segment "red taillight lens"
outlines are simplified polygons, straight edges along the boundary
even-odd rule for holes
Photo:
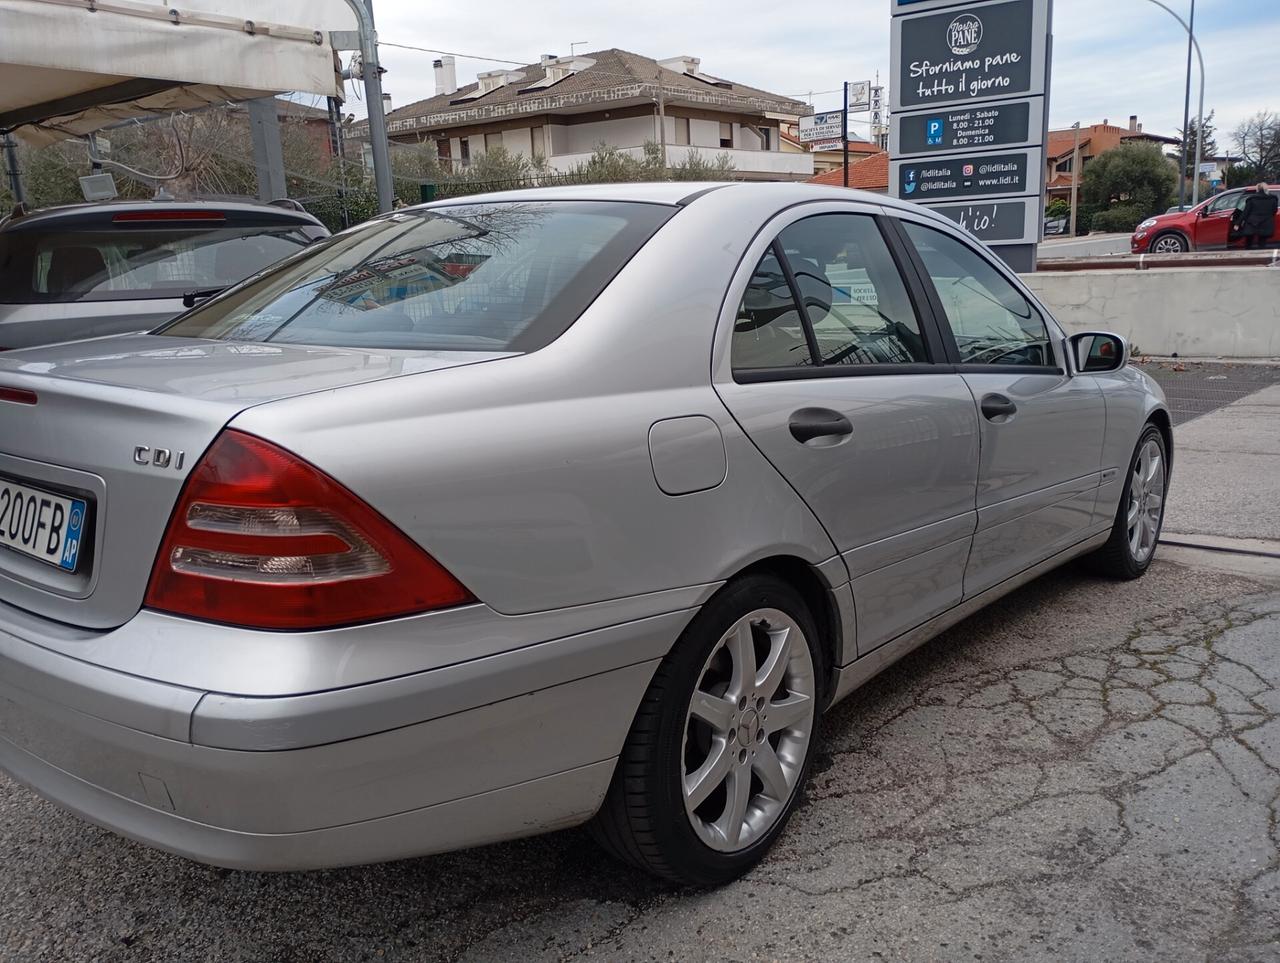
[[[248,627],[271,629],[319,629],[401,616],[475,601],[455,578],[386,519],[345,488],[297,456],[254,436],[229,429],[221,434],[188,478],[153,568],[145,603],[148,607],[175,614]]]
[[[27,405],[35,405],[38,401],[38,397],[36,393],[28,389],[19,388],[0,385],[0,401],[8,402]]]

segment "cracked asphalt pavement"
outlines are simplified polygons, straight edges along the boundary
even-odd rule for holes
[[[447,856],[315,874],[265,875],[212,869],[147,849],[80,822],[0,776],[0,956],[15,960],[420,961],[693,960],[1041,960],[1280,961],[1280,578],[1265,566],[1249,577],[1201,565],[1197,553],[1166,550],[1145,580],[1124,584],[1100,581],[1070,567],[1033,583],[921,648],[833,710],[825,720],[808,795],[770,859],[743,879],[713,892],[672,889],[609,860],[579,830]]]

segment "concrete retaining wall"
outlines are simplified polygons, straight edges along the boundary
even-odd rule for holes
[[[1239,268],[1056,272],[1040,272],[1022,277],[1068,331],[1107,330],[1126,336],[1137,351],[1148,354],[1199,357],[1280,358],[1280,268]]]

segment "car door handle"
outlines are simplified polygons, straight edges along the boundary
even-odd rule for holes
[[[1017,410],[1017,406],[1007,397],[1001,394],[994,393],[986,395],[981,399],[980,408],[982,415],[989,420],[1006,419],[1013,416]]]
[[[852,424],[848,418],[836,411],[824,408],[802,408],[792,414],[789,424],[790,433],[798,442],[805,443],[818,438],[827,437],[839,437],[851,435],[853,430]]]

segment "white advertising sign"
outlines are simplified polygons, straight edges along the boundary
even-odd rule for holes
[[[824,113],[801,117],[799,123],[799,138],[802,143],[810,143],[818,141],[839,140],[844,136],[843,123],[843,113],[838,111]]]

